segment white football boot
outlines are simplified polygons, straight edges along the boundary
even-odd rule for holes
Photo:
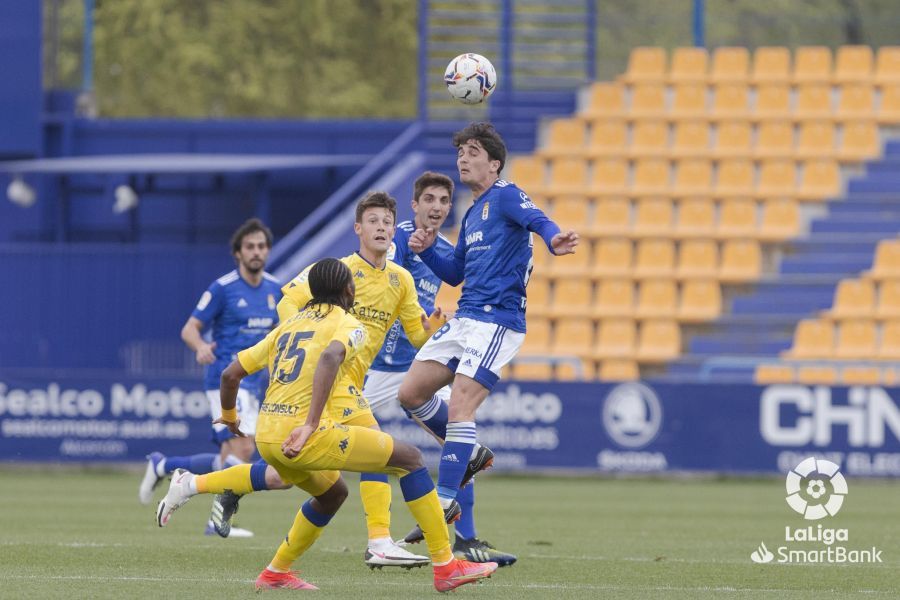
[[[179,508],[188,502],[192,496],[197,493],[191,491],[190,484],[194,477],[193,474],[183,469],[177,469],[172,473],[172,477],[167,494],[159,503],[157,511],[157,522],[160,527],[166,526],[173,513]]]
[[[414,554],[399,546],[390,537],[377,540],[370,540],[364,556],[365,564],[372,569],[386,567],[401,567],[409,569],[430,564],[430,558]]]

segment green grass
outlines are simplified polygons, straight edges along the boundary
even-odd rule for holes
[[[784,527],[806,525],[783,501],[783,480],[655,480],[512,478],[489,475],[478,480],[479,535],[521,558],[516,565],[500,570],[490,581],[458,590],[457,597],[486,598],[797,598],[896,597],[900,592],[900,483],[850,481],[850,493],[840,514],[825,525],[850,529],[849,548],[881,547],[882,565],[756,565],[748,557],[762,540],[771,550],[783,544]],[[253,598],[252,582],[271,557],[304,497],[298,491],[261,493],[243,500],[240,522],[257,533],[253,539],[224,540],[201,535],[210,502],[197,497],[177,513],[168,527],[160,530],[154,523],[154,509],[137,504],[138,473],[71,470],[0,469],[0,598],[139,598],[178,597]],[[434,598],[429,569],[369,571],[362,562],[365,531],[354,475],[348,476],[352,496],[312,550],[299,561],[303,576],[323,589],[316,598]],[[395,485],[393,534],[401,537],[413,524]]]

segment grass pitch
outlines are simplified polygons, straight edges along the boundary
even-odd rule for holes
[[[514,478],[488,474],[477,483],[479,535],[503,549],[519,554],[519,562],[480,585],[466,586],[456,592],[458,598],[811,598],[892,598],[900,596],[900,482],[849,482],[850,492],[839,515],[822,525],[849,529],[848,548],[879,547],[884,564],[836,565],[753,564],[749,555],[763,541],[772,551],[784,544],[785,526],[808,526],[784,503],[784,481],[778,478],[754,480],[657,480]],[[267,563],[286,532],[304,495],[296,491],[260,493],[241,502],[240,525],[256,532],[255,538],[227,540],[202,535],[210,500],[198,496],[178,512],[165,530],[154,525],[155,504],[146,508],[137,503],[138,472],[24,469],[0,469],[0,598],[151,598],[168,597],[251,598],[254,578]],[[362,562],[366,531],[353,474],[348,475],[351,497],[320,539],[299,564],[303,577],[321,587],[320,598],[418,598],[438,596],[431,586],[430,569],[369,571]],[[395,484],[393,534],[400,538],[413,524]],[[796,548],[824,548],[823,544],[797,543]],[[305,592],[268,592],[277,598]]]

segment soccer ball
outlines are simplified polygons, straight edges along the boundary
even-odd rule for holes
[[[497,80],[496,71],[488,59],[480,55],[472,53],[468,53],[457,56],[450,62],[445,72],[444,78],[449,94],[454,98],[466,104],[476,104],[482,102],[494,91]]]

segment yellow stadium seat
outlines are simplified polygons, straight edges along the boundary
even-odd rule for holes
[[[675,86],[674,90],[672,106],[668,116],[672,119],[676,120],[705,118],[706,114],[707,93],[705,85],[697,84],[682,84]]]
[[[720,214],[716,234],[720,239],[743,238],[755,238],[758,232],[757,221],[757,203],[751,199],[732,198],[721,202]]]
[[[554,199],[552,203],[552,218],[563,230],[570,229],[575,229],[580,230],[585,224],[590,222],[591,203],[582,197],[569,197],[563,196]]]
[[[882,280],[879,285],[876,312],[876,316],[881,319],[894,318],[900,318],[900,280],[891,280]]]
[[[553,301],[550,305],[550,314],[554,317],[588,316],[592,314],[592,307],[593,293],[591,280],[578,277],[569,277],[555,280],[554,286]]]
[[[876,85],[883,86],[893,84],[900,84],[900,46],[883,46],[878,49],[874,80]]]
[[[628,145],[628,135],[626,122],[622,120],[611,119],[596,121],[592,124],[587,154],[593,158],[620,158],[624,156]]]
[[[595,246],[592,264],[592,276],[596,278],[607,277],[627,277],[631,275],[633,258],[633,250],[631,241],[627,239],[601,239]]]
[[[705,48],[695,47],[680,47],[673,51],[672,62],[668,80],[672,83],[702,83],[706,81],[707,73],[708,54]]]
[[[869,274],[874,278],[879,279],[900,279],[900,239],[889,239],[880,241],[877,246],[873,263],[873,267]]]
[[[715,83],[728,82],[744,82],[748,79],[750,58],[748,50],[744,47],[719,47],[714,51],[711,75],[711,81]]]
[[[633,235],[640,237],[668,236],[672,234],[674,227],[674,211],[672,201],[668,198],[643,198],[637,202],[635,220],[633,228]]]
[[[880,382],[884,385],[890,387],[896,387],[900,381],[900,374],[896,369],[889,367],[880,369],[881,373]]]
[[[762,258],[760,246],[756,241],[748,240],[727,240],[722,247],[719,274],[719,279],[724,282],[737,283],[752,281],[759,279],[762,269]]]
[[[607,118],[624,116],[626,112],[625,99],[625,92],[622,85],[615,83],[594,83],[590,88],[588,108],[579,116],[589,120],[607,119]]]
[[[593,236],[624,236],[631,230],[631,212],[630,201],[626,198],[616,198],[612,197],[598,200],[595,204],[594,218],[586,234]]]
[[[795,84],[818,83],[830,83],[832,78],[832,56],[829,48],[822,46],[812,46],[808,47],[800,47],[795,51],[794,62],[793,80]]]
[[[808,160],[803,165],[803,172],[799,189],[796,195],[798,199],[805,201],[820,201],[837,196],[841,193],[841,180],[839,167],[836,161],[826,159]]]
[[[835,65],[834,82],[840,84],[851,82],[861,82],[870,83],[873,76],[873,53],[870,46],[842,46],[838,48]]]
[[[635,310],[635,298],[633,281],[627,278],[617,279],[601,279],[598,284],[597,297],[594,304],[593,317],[601,319],[615,317],[633,317]]]
[[[770,119],[787,119],[791,118],[790,89],[787,85],[779,84],[762,84],[757,90],[756,103],[750,118],[759,121]]]
[[[785,47],[758,47],[754,53],[753,69],[750,81],[758,85],[768,83],[788,83],[790,79],[790,51]]]
[[[636,326],[634,321],[623,319],[600,320],[596,342],[592,356],[597,359],[621,358],[630,359],[634,358],[636,350]]]
[[[769,160],[761,163],[759,178],[755,193],[756,197],[763,198],[793,198],[797,191],[797,181],[796,170],[794,162],[789,160]]]
[[[797,375],[797,382],[806,385],[833,385],[837,383],[837,375],[835,367],[826,365],[802,365],[798,368]]]
[[[717,280],[703,279],[701,280],[689,280],[682,283],[681,298],[678,314],[679,321],[686,322],[704,322],[718,318],[722,311],[722,298],[720,285]]]
[[[678,294],[676,281],[669,279],[650,279],[639,282],[637,306],[635,312],[636,316],[641,319],[652,318],[675,318],[678,306]]]
[[[708,125],[705,121],[684,121],[676,124],[671,152],[672,158],[683,158],[704,157],[710,154],[710,129]]]
[[[654,196],[663,195],[669,192],[670,166],[669,161],[664,159],[649,158],[637,161],[635,165],[633,182],[629,192],[631,196]]]
[[[895,361],[900,360],[900,321],[893,320],[885,322],[877,352],[877,358],[884,360],[888,360]]]
[[[657,84],[642,84],[634,87],[632,92],[630,108],[627,115],[629,119],[656,118],[661,118],[665,116],[666,108],[664,86]]]
[[[549,276],[556,279],[566,277],[582,278],[587,277],[591,274],[591,250],[589,245],[579,245],[578,251],[573,254],[569,254],[555,257],[550,262],[548,271]],[[559,297],[559,281],[555,289],[557,300]]]
[[[811,84],[800,87],[797,94],[797,103],[795,111],[795,117],[803,119],[822,118],[829,118],[833,117],[831,105],[831,87],[823,84]]]
[[[554,356],[588,356],[592,354],[594,343],[594,329],[593,322],[582,318],[566,317],[556,321],[550,350]]]
[[[550,261],[554,259],[554,258],[544,244],[538,243],[534,247],[532,252],[533,260],[533,276],[542,277],[546,277],[550,267]]]
[[[841,359],[859,359],[874,358],[876,354],[876,327],[874,321],[858,319],[860,320],[843,320],[838,323],[838,329],[837,342],[835,348],[835,357]]]
[[[434,307],[439,307],[445,313],[452,314],[456,312],[461,294],[462,286],[451,286],[443,283],[440,287],[435,299]],[[531,293],[529,290],[529,309],[530,310]]]
[[[797,202],[792,200],[774,199],[763,203],[762,215],[758,238],[764,241],[782,241],[799,235],[801,231],[800,210]]]
[[[681,346],[680,329],[678,323],[672,320],[648,320],[641,323],[637,352],[637,361],[643,363],[654,363],[667,362],[678,357],[681,352]]]
[[[633,360],[615,359],[602,360],[597,374],[599,380],[604,381],[634,381],[640,378],[639,368],[637,362]]]
[[[512,159],[510,167],[509,179],[515,182],[520,188],[528,190],[532,196],[542,195],[545,185],[545,162],[540,158],[528,156],[520,156]]]
[[[754,375],[754,382],[758,385],[784,384],[793,383],[795,376],[794,368],[788,364],[778,363],[780,364],[761,364],[757,366]]]
[[[712,236],[715,228],[715,205],[709,198],[685,198],[679,202],[678,217],[674,235],[679,238],[703,238]]]
[[[881,377],[880,370],[876,367],[870,366],[846,366],[841,370],[840,381],[843,385],[879,385]]]
[[[674,244],[671,240],[659,239],[646,239],[638,243],[634,273],[635,277],[642,278],[672,277],[675,272],[675,253]]]
[[[753,196],[754,172],[753,163],[749,160],[743,159],[729,159],[720,161],[713,195],[718,198],[739,197]]]
[[[869,83],[864,84],[850,84],[841,86],[838,107],[836,113],[836,117],[841,120],[858,119],[869,119],[873,118],[875,111],[874,93],[873,88]]]
[[[529,280],[527,287],[527,313],[529,321],[533,317],[546,317],[549,313],[550,299],[551,295],[550,290],[550,280],[542,276],[532,276]],[[445,288],[450,286],[442,286],[441,291]]]
[[[636,47],[631,52],[628,63],[627,70],[622,79],[629,83],[638,83],[652,81],[663,81],[666,73],[666,53],[664,49],[660,47]]]
[[[592,380],[595,374],[593,362],[582,360],[575,363],[568,361],[557,362],[555,372],[555,379],[559,381],[583,381]]]
[[[881,146],[878,128],[874,121],[851,121],[844,123],[841,143],[837,155],[839,160],[843,162],[861,162],[879,156],[881,152]]]
[[[553,379],[553,368],[551,362],[549,361],[530,362],[517,362],[511,365],[513,368],[512,378],[517,380],[532,381],[544,381]]]
[[[635,122],[631,143],[628,148],[628,155],[633,158],[663,157],[667,155],[669,143],[668,138],[668,122],[661,120],[647,120]]]
[[[750,123],[746,121],[723,121],[718,124],[716,138],[714,156],[720,160],[730,158],[746,158],[752,155],[752,135]]]
[[[584,122],[574,119],[555,119],[550,123],[546,146],[540,150],[540,154],[552,158],[574,156],[583,156],[586,150],[586,128]]]
[[[523,355],[546,355],[550,353],[550,340],[551,328],[550,321],[546,319],[529,316],[527,319],[527,330],[520,353]]]
[[[877,115],[878,121],[883,124],[895,124],[900,123],[900,84],[893,84],[883,88],[881,102]]]
[[[745,84],[729,83],[715,85],[713,103],[712,118],[719,120],[741,118],[749,118],[748,88]]]
[[[588,174],[588,161],[582,158],[557,158],[550,161],[550,181],[546,189],[546,193],[554,196],[570,194],[583,194],[587,192]]]
[[[674,185],[670,194],[674,197],[688,197],[709,196],[712,192],[712,163],[705,159],[688,159],[677,162]]]
[[[696,278],[716,278],[718,271],[718,248],[716,242],[710,239],[697,239],[681,241],[678,258],[677,277],[681,279]]]
[[[867,317],[873,316],[875,312],[875,286],[871,280],[863,279],[847,279],[840,281],[835,292],[832,308],[824,313],[828,318],[839,319]]]
[[[832,158],[836,153],[836,144],[835,127],[831,121],[806,121],[801,124],[799,138],[795,154],[796,158],[806,159],[813,158]]]
[[[589,194],[593,196],[622,196],[627,194],[629,189],[628,180],[628,165],[626,161],[621,159],[604,159],[594,161]]]
[[[834,352],[834,329],[832,321],[805,319],[799,322],[796,328],[792,348],[782,354],[786,357],[796,359],[827,359],[832,357]]]
[[[794,126],[790,121],[773,120],[762,122],[758,128],[758,135],[753,154],[757,160],[780,158],[788,158],[794,156]]]

